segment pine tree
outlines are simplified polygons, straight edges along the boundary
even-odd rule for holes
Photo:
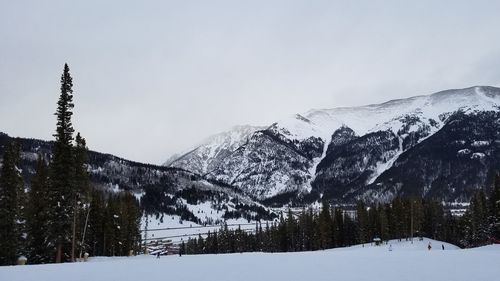
[[[490,229],[490,225],[488,221],[488,205],[484,193],[481,189],[480,191],[476,192],[471,199],[470,204],[468,209],[461,219],[461,228],[463,232],[461,242],[465,247],[475,247],[480,246],[485,244],[489,241],[490,235],[489,231]]]
[[[350,216],[346,214],[345,216],[344,214],[344,224],[345,234],[344,239],[346,247],[347,246],[351,246],[356,244],[357,233],[356,232],[356,225]]]
[[[129,251],[135,252],[139,251],[140,243],[140,218],[141,214],[138,203],[136,199],[133,195],[127,192],[121,196],[120,205],[120,217],[121,215],[120,231],[122,244],[121,245],[121,255],[128,255]]]
[[[297,248],[297,235],[296,228],[297,228],[296,224],[297,224],[295,219],[293,213],[289,207],[287,214],[286,225],[288,247],[287,251],[295,251]]]
[[[494,188],[493,189],[490,196],[489,201],[490,212],[489,216],[490,232],[494,239],[500,240],[500,174],[497,174],[495,178]]]
[[[327,249],[333,247],[333,221],[329,204],[326,200],[322,200],[322,208],[319,216],[319,220],[318,225],[319,223],[320,246],[321,249]]]
[[[24,205],[24,188],[22,178],[17,167],[19,163],[19,147],[16,142],[12,142],[5,149],[0,175],[0,261],[0,265],[4,265],[15,264],[18,256],[23,254],[24,238]]]
[[[392,202],[391,206],[392,211],[389,220],[390,221],[392,237],[397,238],[401,241],[402,238],[406,236],[407,237],[406,227],[408,224],[406,220],[406,217],[404,209],[404,204],[401,198],[395,198]]]
[[[415,233],[416,234],[421,236],[422,234],[421,233],[423,228],[424,216],[424,209],[423,202],[421,198],[413,198],[415,199],[411,199],[413,203],[413,213],[414,227],[413,229]]]
[[[52,250],[48,243],[47,234],[49,230],[47,226],[47,222],[49,218],[49,207],[47,204],[49,197],[48,168],[42,155],[39,154],[36,169],[36,173],[31,180],[31,188],[29,194],[29,203],[27,209],[28,250],[29,254],[28,259],[31,263],[47,263],[51,261],[51,256]]]
[[[83,252],[89,252],[92,256],[100,255],[104,255],[104,235],[105,212],[104,194],[94,188],[91,192],[90,212],[88,226],[88,234],[84,242],[83,246]],[[84,243],[89,240],[89,244]]]
[[[345,236],[344,225],[344,219],[343,210],[339,208],[335,208],[334,212],[333,221],[333,229],[334,247],[340,247],[345,246],[345,242],[344,240]]]
[[[358,238],[357,236],[358,243],[364,243],[368,242],[370,238],[369,233],[369,229],[368,216],[367,209],[365,205],[362,201],[359,201],[356,206],[356,222],[358,226]]]
[[[88,196],[90,182],[86,167],[87,157],[87,149],[85,139],[81,137],[80,133],[77,133],[75,140],[75,145],[73,154],[74,158],[73,163],[73,170],[74,174],[73,179],[73,194],[72,198],[73,210],[72,235],[71,260],[75,261],[76,241],[76,235],[81,233],[81,229],[77,229],[78,223],[78,218],[81,217],[80,210],[83,208]]]
[[[384,241],[389,240],[390,236],[389,235],[390,232],[388,220],[388,216],[389,210],[385,206],[381,206],[380,205],[378,214],[379,216],[380,234],[380,238]]]
[[[73,215],[74,183],[73,179],[74,173],[74,167],[73,148],[72,144],[74,131],[71,120],[72,115],[73,103],[72,77],[69,72],[69,67],[65,63],[63,73],[61,79],[61,92],[56,112],[57,122],[53,152],[53,158],[50,167],[50,182],[51,190],[49,200],[52,210],[49,222],[50,230],[50,239],[56,250],[55,257],[55,262],[61,262],[68,259],[70,254],[71,236],[71,228]]]

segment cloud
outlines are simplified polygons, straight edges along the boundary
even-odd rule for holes
[[[3,1],[0,6],[0,53],[0,130],[15,135],[50,139],[55,126],[54,112],[58,94],[59,78],[64,61],[70,64],[75,83],[75,127],[86,137],[91,148],[140,161],[162,163],[169,155],[187,148],[212,134],[239,124],[265,125],[297,112],[304,112],[311,108],[326,108],[382,102],[391,99],[430,93],[449,88],[457,88],[480,84],[499,85],[498,65],[500,46],[498,4],[491,1],[421,1],[415,2],[387,1],[254,1],[243,3],[232,1],[86,1],[82,2],[46,1]]]

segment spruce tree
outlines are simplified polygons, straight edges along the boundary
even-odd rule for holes
[[[81,229],[76,229],[79,224],[78,218],[81,217],[80,211],[86,202],[88,195],[90,182],[86,167],[87,157],[87,149],[85,139],[78,132],[75,139],[73,168],[74,175],[73,180],[74,187],[72,192],[73,194],[72,198],[73,212],[72,235],[71,260],[74,261],[76,248],[76,235],[81,233]]]
[[[50,166],[50,182],[51,190],[49,199],[49,203],[52,209],[51,216],[49,221],[50,231],[50,239],[55,248],[55,262],[61,262],[68,259],[70,254],[71,238],[71,229],[73,214],[74,183],[73,179],[74,173],[74,167],[73,148],[72,144],[74,131],[71,120],[73,106],[73,92],[72,88],[73,84],[68,65],[65,63],[61,81],[61,91],[56,112],[57,122],[56,134],[54,134],[55,140],[53,151],[53,157]]]
[[[343,210],[339,208],[335,208],[334,212],[333,221],[333,230],[334,246],[336,247],[340,247],[345,246],[345,242],[344,239],[345,237],[344,220]]]
[[[357,230],[358,235],[357,239],[358,243],[364,243],[368,242],[370,238],[369,233],[368,213],[367,210],[366,205],[361,201],[359,201],[356,206],[356,221],[358,228],[358,232]]]
[[[128,192],[127,192],[121,196],[121,217],[122,219],[120,231],[121,232],[122,250],[122,255],[128,255],[129,251],[137,252],[139,250],[140,242],[140,217],[141,215],[138,202],[134,196]]]
[[[27,209],[28,250],[29,254],[28,259],[31,263],[47,263],[51,261],[51,255],[52,251],[48,243],[47,234],[49,230],[47,226],[47,222],[49,218],[50,209],[47,203],[49,199],[48,169],[45,161],[41,154],[39,155],[36,167],[36,173],[31,180],[31,188],[29,194],[29,203]]]
[[[386,206],[380,206],[379,209],[379,216],[380,234],[380,238],[384,241],[390,240],[389,239],[389,235],[390,229],[389,231],[388,216],[387,217],[388,210],[384,207]]]
[[[333,221],[329,204],[326,200],[322,200],[322,207],[321,211],[319,215],[319,227],[320,243],[319,245],[321,249],[327,249],[333,247]]]
[[[495,240],[500,241],[500,174],[496,174],[494,186],[489,199],[490,211],[490,217],[489,221],[490,225],[490,232]]]
[[[104,255],[104,234],[105,212],[105,206],[104,197],[103,193],[95,189],[92,189],[91,193],[90,212],[88,226],[88,233],[84,242],[82,252],[89,252],[92,256],[100,255]],[[85,243],[89,240],[89,244]]]
[[[468,209],[461,219],[461,223],[462,235],[461,244],[466,247],[474,247],[481,246],[485,244],[489,241],[490,235],[489,231],[490,229],[488,219],[488,206],[486,198],[483,191],[481,190],[475,193],[471,199],[470,204]]]
[[[0,175],[0,261],[0,265],[4,265],[15,264],[18,256],[23,254],[24,236],[24,226],[25,222],[24,214],[25,210],[24,197],[24,188],[22,178],[18,169],[19,159],[19,145],[15,142],[13,142],[5,148]]]

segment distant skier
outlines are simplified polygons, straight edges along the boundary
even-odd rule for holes
[[[158,251],[156,255],[157,259],[160,259],[160,251]]]
[[[427,247],[429,251],[432,249],[431,242],[429,242],[428,245],[428,247]]]
[[[390,244],[389,249],[389,251],[392,251],[392,244]]]
[[[442,250],[445,250],[444,244],[442,244]]]

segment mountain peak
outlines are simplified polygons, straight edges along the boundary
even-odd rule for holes
[[[295,192],[301,193],[311,191],[314,180],[318,175],[318,169],[326,169],[321,172],[326,181],[320,182],[326,186],[332,186],[329,177],[345,173],[347,177],[357,178],[356,189],[365,184],[371,184],[394,164],[401,155],[445,126],[449,117],[455,112],[460,111],[466,114],[471,114],[476,112],[497,110],[500,103],[500,88],[485,86],[475,86],[470,88],[448,90],[435,93],[388,101],[383,103],[352,107],[340,107],[328,109],[313,109],[301,114],[292,115],[272,124],[262,133],[258,133],[264,127],[238,126],[229,131],[212,136],[202,145],[174,161],[169,165],[193,171],[232,185],[262,200]],[[354,169],[362,169],[351,174],[348,169],[344,171],[346,163],[357,163]],[[345,159],[344,164],[338,164],[335,159]],[[330,162],[336,165],[333,169],[327,168]],[[329,160],[320,166],[323,159]],[[344,152],[336,151],[345,148]],[[345,184],[341,181],[335,184]]]
[[[239,147],[245,143],[254,132],[265,129],[267,127],[246,125],[239,125],[237,126],[233,126],[230,130],[218,133],[209,137],[195,148],[179,156],[172,157],[163,164],[166,166],[183,168],[200,174],[205,174],[212,170],[218,163],[222,159],[230,154]]]

